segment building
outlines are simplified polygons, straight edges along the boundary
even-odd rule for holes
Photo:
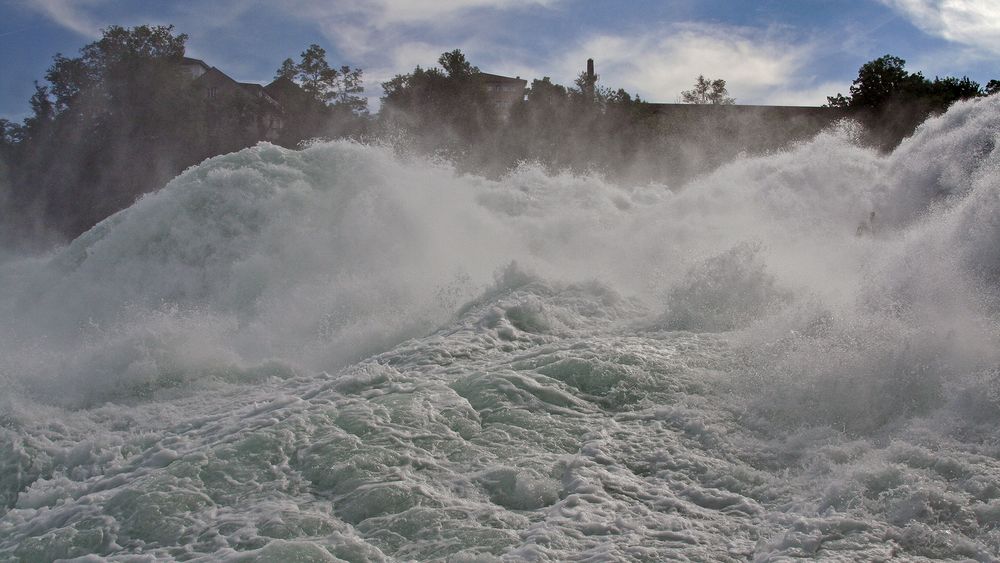
[[[202,60],[186,57],[181,60],[181,69],[192,80],[192,86],[205,100],[209,106],[223,103],[230,104],[235,101],[235,105],[241,109],[239,118],[245,125],[249,136],[258,140],[277,141],[285,124],[285,112],[281,103],[271,96],[266,87],[259,84],[238,82],[217,68],[209,65]]]
[[[211,69],[212,67],[201,60],[187,57],[183,57],[180,64],[182,69],[191,79],[195,79]]]
[[[519,77],[513,78],[487,73],[479,73],[475,76],[484,87],[499,116],[506,118],[515,104],[524,100],[527,85],[527,81]]]

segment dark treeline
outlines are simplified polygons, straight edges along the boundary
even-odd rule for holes
[[[327,134],[354,134],[366,126],[366,104],[360,93],[361,71],[344,67],[335,70],[327,64],[323,50],[316,45],[303,52],[300,62],[285,61],[270,92],[258,85],[238,83],[213,68],[196,81],[185,67],[185,34],[174,34],[172,26],[139,26],[132,29],[114,26],[104,30],[102,38],[82,48],[78,57],[71,58],[58,54],[30,100],[32,115],[19,125],[0,119],[0,222],[5,240],[42,246],[51,241],[73,238],[108,216],[128,206],[144,193],[157,189],[182,170],[208,157],[247,147],[263,139],[290,146],[310,137]]]
[[[951,77],[928,79],[919,72],[911,73],[905,69],[905,60],[891,55],[886,55],[863,65],[859,70],[858,76],[853,82],[847,97],[839,93],[828,98],[829,106],[851,110],[852,116],[864,125],[872,144],[886,150],[894,148],[902,139],[910,135],[928,116],[942,113],[953,103],[960,100],[1000,93],[1000,81],[990,79],[985,88],[966,77],[961,78]]]
[[[862,65],[847,97],[839,94],[828,99],[827,111],[783,112],[737,105],[728,94],[725,81],[698,77],[693,89],[681,93],[683,103],[713,107],[688,107],[677,104],[649,104],[623,91],[598,86],[598,77],[582,73],[570,88],[552,83],[548,77],[531,82],[522,101],[514,105],[505,116],[491,110],[491,101],[476,79],[478,70],[458,51],[441,54],[439,68],[418,68],[382,84],[385,92],[378,122],[383,127],[391,125],[409,133],[410,147],[443,154],[461,167],[480,172],[502,173],[522,161],[538,162],[552,169],[593,170],[634,181],[661,180],[675,186],[740,154],[763,153],[808,137],[841,118],[856,119],[866,127],[863,141],[882,150],[891,150],[929,116],[943,112],[955,101],[997,93],[1000,83],[994,79],[984,88],[966,77],[925,79],[920,73],[906,73],[902,59],[888,55]]]
[[[479,69],[468,62],[463,54],[457,50],[440,55],[439,68],[417,68],[382,84],[384,92],[378,123],[381,132],[404,131],[408,148],[443,155],[461,168],[488,174],[501,174],[520,162],[538,162],[552,169],[597,170],[616,173],[641,160],[644,153],[655,153],[660,139],[650,106],[622,90],[613,90],[597,85],[598,76],[582,73],[570,87],[555,84],[547,77],[533,80],[524,92],[519,92],[516,103],[497,109],[495,100],[484,87]]]
[[[997,93],[1000,83],[990,80],[985,89],[967,78],[926,78],[906,71],[902,60],[888,55],[863,65],[847,96],[829,97],[829,108],[795,111],[793,120],[771,110],[733,105],[724,80],[699,77],[693,90],[681,93],[686,104],[649,104],[623,90],[601,86],[598,75],[583,71],[568,88],[545,78],[524,81],[482,73],[458,50],[442,54],[435,68],[417,68],[383,83],[382,108],[376,117],[368,114],[360,69],[330,66],[323,48],[312,44],[295,60],[286,58],[269,85],[240,84],[203,62],[185,58],[185,34],[174,34],[172,26],[141,26],[130,29],[114,26],[72,59],[58,54],[31,99],[32,115],[21,124],[0,121],[0,236],[37,245],[72,238],[204,158],[237,150],[264,140],[291,147],[316,137],[388,140],[400,150],[446,157],[461,170],[498,176],[523,162],[538,163],[551,170],[594,171],[632,181],[660,180],[673,187],[742,153],[767,152],[807,137],[841,117],[854,117],[866,125],[871,145],[890,150],[930,114],[944,111],[955,100]]]

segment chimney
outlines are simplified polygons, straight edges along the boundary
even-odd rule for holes
[[[594,66],[594,61],[592,58],[588,58],[587,63],[587,75],[586,88],[585,92],[589,97],[593,97],[596,82],[596,78]]]

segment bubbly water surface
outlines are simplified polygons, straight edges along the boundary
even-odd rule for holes
[[[830,560],[939,559],[991,561],[1000,558],[1000,154],[1000,96],[956,105],[884,157],[858,146],[847,123],[785,153],[737,161],[674,192],[662,185],[623,187],[594,176],[548,175],[528,165],[499,181],[457,174],[445,165],[394,156],[388,149],[338,142],[291,151],[266,144],[204,162],[45,259],[7,259],[0,268],[0,557],[12,561],[118,561],[661,560],[764,561],[806,556]]]

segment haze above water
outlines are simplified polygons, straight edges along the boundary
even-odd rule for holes
[[[85,560],[306,561],[421,559],[770,560],[792,555],[856,561],[891,557],[993,560],[1000,557],[1000,330],[1000,97],[958,103],[885,157],[858,146],[849,123],[780,154],[736,161],[675,191],[663,185],[621,186],[596,176],[549,175],[527,164],[499,182],[456,173],[446,165],[396,155],[389,149],[334,141],[292,151],[265,144],[207,161],[45,258],[7,258],[0,265],[0,501],[0,558],[15,561]]]

